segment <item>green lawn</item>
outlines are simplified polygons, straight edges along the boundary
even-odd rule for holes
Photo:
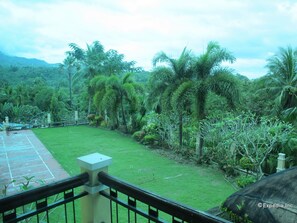
[[[79,167],[75,158],[97,152],[112,157],[113,162],[109,169],[109,173],[124,180],[165,197],[201,210],[206,210],[220,204],[226,198],[235,191],[231,185],[227,182],[219,171],[211,168],[181,164],[169,159],[146,147],[135,142],[131,137],[112,131],[84,126],[41,129],[35,129],[34,132],[70,175],[75,175],[79,173]]]

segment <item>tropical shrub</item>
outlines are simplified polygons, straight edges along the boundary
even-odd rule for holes
[[[208,151],[216,151],[209,156],[213,157],[215,162],[222,163],[220,162],[230,163],[237,166],[239,158],[244,157],[246,166],[248,158],[250,165],[254,166],[259,178],[261,178],[263,174],[262,165],[270,153],[277,153],[283,149],[280,145],[284,145],[289,139],[288,137],[294,129],[290,124],[274,119],[264,118],[258,119],[253,115],[249,113],[244,113],[237,116],[230,114],[223,117],[211,117],[205,120],[202,127],[204,132],[204,137],[206,144],[206,146],[212,148]],[[222,161],[222,156],[226,159]]]
[[[89,114],[87,117],[88,121],[93,121],[94,120],[96,115],[94,114]]]
[[[247,186],[255,182],[256,182],[256,177],[252,176],[241,176],[237,178],[236,181],[238,186],[242,188]]]
[[[143,130],[138,131],[134,132],[132,136],[135,140],[139,142],[142,141],[143,137],[144,139],[145,133]]]
[[[27,105],[23,105],[15,106],[11,103],[5,103],[4,105],[0,105],[0,120],[4,120],[7,115],[9,117],[9,121],[13,122],[24,123],[28,123],[32,121],[33,120],[40,118],[39,116],[43,113],[42,112],[37,106]]]
[[[248,171],[247,172],[253,169],[254,168],[254,164],[252,162],[248,157],[244,156],[245,157],[242,157],[239,161],[240,166],[244,169]]]
[[[143,139],[143,144],[148,145],[158,145],[159,141],[159,137],[160,136],[156,135],[148,134],[150,135],[145,135]]]
[[[96,115],[95,118],[96,126],[100,126],[102,121],[104,121],[104,120],[103,116],[99,115]]]

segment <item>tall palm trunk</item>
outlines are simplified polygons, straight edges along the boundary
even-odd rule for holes
[[[128,130],[126,118],[124,109],[123,100],[121,97],[121,109],[122,113],[123,123],[124,124],[126,133],[128,132]]]
[[[200,160],[201,158],[202,160],[203,154],[204,139],[201,132],[201,129],[199,128],[197,136],[196,150],[196,154]]]
[[[180,149],[182,149],[183,141],[183,119],[182,112],[180,112],[179,117],[179,145]]]
[[[69,92],[70,102],[69,103],[71,109],[72,107],[72,99],[73,101],[72,96],[72,75],[70,69],[68,72],[68,80],[69,84],[68,82],[69,88]]]
[[[203,153],[204,137],[202,133],[201,125],[201,121],[205,118],[205,107],[207,94],[207,90],[202,88],[198,93],[197,100],[197,120],[199,125],[198,130],[196,141],[196,156],[198,156],[198,160],[200,160],[201,161],[203,157]]]

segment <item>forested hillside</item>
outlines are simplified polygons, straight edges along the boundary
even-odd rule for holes
[[[41,67],[51,67],[58,66],[55,64],[50,64],[42,60],[36,59],[34,58],[30,59],[22,57],[10,56],[7,55],[0,51],[0,66],[18,66],[18,67],[22,66]]]
[[[46,84],[52,86],[59,86],[63,80],[63,70],[59,68],[59,64],[49,64],[44,61],[36,59],[29,59],[20,57],[8,56],[0,52],[0,80],[1,86],[6,85],[14,85],[23,84],[21,85],[27,84],[29,85],[34,84],[34,81],[39,80],[45,81]]]
[[[37,80],[41,80],[45,82],[47,84],[51,86],[58,86],[62,84],[64,79],[63,74],[64,71],[60,69],[57,67],[35,67],[27,66],[23,67],[13,66],[0,66],[0,76],[1,84],[2,86],[6,84],[15,86],[21,84],[29,84],[27,85],[33,84]]]

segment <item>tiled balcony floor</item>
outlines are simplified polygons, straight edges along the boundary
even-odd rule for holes
[[[8,188],[8,195],[20,190],[20,184],[26,182],[25,177],[34,177],[33,181],[48,183],[69,177],[67,173],[55,159],[31,130],[22,130],[20,131],[12,131],[7,133],[4,131],[0,132],[0,189],[2,190],[4,185],[10,183],[13,179],[15,182],[10,184]],[[34,183],[31,185],[37,184],[41,184],[39,183]]]

